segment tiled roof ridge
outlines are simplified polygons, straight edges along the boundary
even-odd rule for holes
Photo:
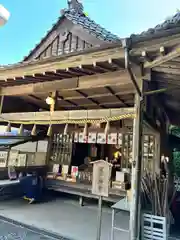
[[[131,34],[130,39],[131,37],[133,41],[134,38],[143,37],[149,37],[155,35],[153,34],[157,34],[163,31],[165,31],[173,28],[176,27],[180,26],[180,12],[177,12],[176,14],[171,17],[169,17],[164,21],[160,24],[157,25],[153,28],[149,28],[148,30],[144,31],[139,34]]]
[[[66,18],[73,22],[74,24],[78,24],[82,26],[83,28],[87,30],[92,34],[101,39],[105,41],[115,42],[121,39],[116,35],[112,33],[105,28],[98,24],[83,12],[77,12],[73,9],[71,10],[67,9],[69,10],[65,10],[64,14]],[[86,25],[88,22],[88,26]]]
[[[75,24],[81,25],[84,29],[88,30],[90,34],[91,34],[102,40],[109,42],[115,42],[120,41],[120,38],[116,35],[107,30],[103,27],[95,22],[95,21],[90,19],[84,12],[80,11],[76,11],[76,9],[70,8],[66,9],[61,10],[61,15],[56,22],[57,23],[54,23],[50,29],[40,41],[38,44],[36,44],[34,48],[30,51],[28,55],[24,57],[23,61],[25,61],[47,38],[52,32],[60,23],[60,22],[64,17],[68,19],[74,23]]]

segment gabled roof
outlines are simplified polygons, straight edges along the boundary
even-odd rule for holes
[[[64,18],[65,18],[73,22],[74,24],[79,25],[84,28],[85,31],[88,31],[89,34],[93,35],[97,38],[106,42],[108,42],[112,43],[120,41],[120,38],[116,35],[107,30],[103,27],[98,24],[94,21],[89,18],[83,11],[83,7],[81,3],[80,3],[76,0],[72,0],[69,2],[76,2],[76,4],[80,4],[80,6],[79,8],[75,8],[75,6],[70,6],[70,4],[68,9],[63,9],[61,12],[62,15],[60,16],[58,20],[47,33],[41,40],[39,44],[37,44],[33,50],[31,50],[29,54],[24,59],[24,61],[33,54],[36,50],[60,24]]]

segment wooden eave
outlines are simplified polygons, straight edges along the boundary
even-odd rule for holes
[[[145,69],[149,69],[151,72],[151,80],[155,89],[162,90],[162,93],[159,94],[159,98],[160,97],[171,121],[175,124],[179,125],[180,120],[179,116],[180,112],[180,55],[180,34],[176,30],[176,29],[161,32],[161,37],[157,38],[147,39],[144,41],[135,42],[130,53],[131,57],[139,62],[143,64]]]
[[[55,73],[62,70],[63,71],[68,72],[69,69],[81,68],[85,68],[89,66],[93,66],[97,63],[106,63],[110,62],[114,60],[120,60],[124,59],[124,50],[120,44],[106,44],[101,47],[88,49],[84,51],[81,51],[62,55],[62,56],[53,57],[49,58],[45,58],[41,60],[35,60],[27,62],[24,62],[7,66],[0,67],[0,81],[5,81],[9,83],[10,86],[10,81],[15,80],[19,83],[27,83],[26,77],[30,76],[32,77],[36,77],[36,82],[42,78],[34,76],[40,74],[50,78],[48,74],[50,72],[54,73],[54,77],[52,74],[51,79],[54,79],[58,77]],[[75,75],[71,74],[71,78]],[[121,68],[124,65],[121,63]],[[62,78],[64,77],[62,72]],[[22,81],[18,81],[19,78]]]
[[[1,85],[0,95],[7,96],[18,96],[29,101],[29,100],[37,103],[40,108],[43,108],[46,98],[50,92],[58,91],[58,99],[59,107],[55,110],[66,109],[84,109],[120,107],[129,107],[133,106],[133,99],[134,89],[129,72],[125,69],[124,50],[119,44],[110,44],[97,48],[89,49],[85,51],[68,54],[64,56],[54,57],[37,61],[25,62],[0,68],[0,87]]]

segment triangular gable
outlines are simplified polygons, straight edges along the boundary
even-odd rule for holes
[[[58,55],[69,52],[72,52],[76,50],[82,50],[89,47],[101,45],[106,42],[111,43],[120,41],[118,37],[96,23],[92,20],[83,12],[83,5],[76,0],[72,0],[68,2],[68,9],[61,10],[61,14],[62,14],[58,20],[42,39],[39,44],[37,44],[33,50],[31,50],[29,54],[23,59],[26,61],[43,57],[47,57],[55,55]],[[67,50],[61,49],[61,45],[65,45],[68,40],[73,44],[77,46],[79,44],[79,48],[77,47],[62,46]],[[75,42],[75,41],[79,41],[79,43]],[[78,37],[79,39],[74,40]]]

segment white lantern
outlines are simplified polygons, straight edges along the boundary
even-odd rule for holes
[[[0,6],[0,26],[1,26],[5,25],[8,20],[10,16],[10,14],[8,10],[6,9],[1,5]]]
[[[52,97],[48,96],[46,99],[46,103],[49,105],[51,105],[55,103],[54,99]]]

